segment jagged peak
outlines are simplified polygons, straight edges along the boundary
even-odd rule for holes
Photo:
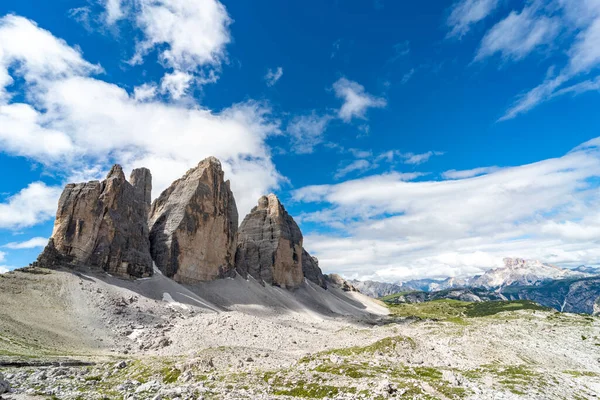
[[[198,167],[205,167],[208,165],[214,166],[214,167],[219,169],[221,171],[222,167],[221,161],[217,158],[213,156],[210,156],[206,158],[199,162]]]
[[[115,178],[121,179],[125,179],[125,177],[122,166],[119,164],[114,164],[111,169],[107,175],[106,179]]]

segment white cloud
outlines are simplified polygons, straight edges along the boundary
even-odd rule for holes
[[[15,229],[33,226],[51,219],[55,216],[58,199],[62,190],[57,187],[51,187],[41,182],[33,182],[16,194],[10,197],[0,204],[0,228],[9,229]]]
[[[426,152],[418,154],[412,153],[401,153],[400,156],[404,159],[404,163],[407,164],[416,165],[424,163],[428,161],[432,156],[436,156],[443,155],[443,152],[431,151]]]
[[[227,61],[226,47],[232,40],[229,26],[233,22],[223,4],[217,0],[98,0],[105,8],[104,21],[109,27],[114,26],[120,20],[129,19],[142,33],[141,38],[136,43],[135,53],[128,62],[133,65],[143,63],[146,56],[153,51],[157,51],[160,63],[172,71],[164,75],[160,85],[161,93],[168,95],[175,100],[181,99],[192,85],[199,86],[217,81],[222,63]],[[140,92],[140,95],[150,95],[150,91]],[[154,85],[149,83],[147,89]]]
[[[277,67],[276,70],[269,69],[267,73],[264,78],[266,82],[267,86],[271,87],[275,85],[283,75],[283,68],[281,67]]]
[[[332,117],[328,115],[318,115],[314,110],[311,114],[294,117],[289,123],[286,130],[292,141],[292,149],[295,153],[302,154],[312,153],[315,147],[323,142],[325,131]]]
[[[339,179],[353,172],[357,172],[362,173],[379,168],[383,165],[389,164],[392,168],[397,162],[412,165],[418,165],[427,162],[432,156],[445,154],[443,152],[431,151],[419,154],[408,152],[407,154],[397,150],[390,150],[374,155],[373,152],[356,149],[347,149],[356,159],[342,167],[338,168],[334,176],[335,179]],[[397,174],[403,180],[412,180],[425,175],[424,173],[416,172]]]
[[[5,260],[6,253],[5,252],[1,252],[0,250],[0,262],[6,261]]]
[[[192,75],[181,71],[177,71],[165,75],[161,81],[160,89],[161,93],[165,94],[169,94],[172,99],[177,100],[181,98],[185,95],[194,79]]]
[[[90,75],[101,69],[84,60],[80,53],[26,19],[11,16],[0,19],[0,74],[21,78],[26,82],[22,87],[28,103],[10,102],[8,94],[0,102],[3,121],[11,125],[0,124],[0,139],[3,152],[29,157],[67,176],[73,176],[87,170],[98,172],[109,167],[108,163],[119,162],[127,169],[144,166],[153,170],[154,196],[203,158],[213,155],[221,160],[227,179],[231,179],[232,187],[242,216],[251,209],[261,195],[277,188],[282,178],[271,161],[269,149],[265,142],[268,136],[279,133],[279,121],[270,117],[270,109],[264,104],[252,101],[233,105],[217,113],[193,103],[178,104],[166,103],[152,97],[153,92],[147,87],[131,94],[119,86],[95,78]],[[14,201],[0,209],[3,226],[29,226],[39,221],[42,215],[26,208],[21,209],[19,203]],[[54,213],[56,201],[44,206],[48,213]],[[175,11],[181,5],[179,1],[172,4]],[[13,211],[16,207],[21,217],[15,217]],[[197,2],[196,8],[207,2]],[[9,86],[1,86],[3,90],[9,90]],[[196,37],[191,41],[202,40]]]
[[[560,76],[550,78],[531,90],[517,97],[517,98],[511,106],[499,120],[500,121],[509,120],[534,108],[538,105],[548,100],[554,96],[557,89],[569,79],[563,75],[558,75]]]
[[[0,101],[7,99],[6,87],[13,83],[13,79],[10,75],[8,69],[9,65],[16,67],[19,75],[24,77],[31,84],[37,84],[41,79],[65,77],[77,74],[101,72],[101,68],[91,64],[81,58],[81,54],[62,40],[58,40],[49,32],[38,28],[36,24],[24,18],[13,15],[8,15],[0,18]]]
[[[5,266],[0,266],[0,274],[2,274],[6,273],[11,269],[13,268]]]
[[[583,31],[579,34],[575,43],[570,52],[569,72],[572,74],[587,72],[596,67],[600,64],[600,11],[595,20]]]
[[[366,111],[370,108],[384,108],[387,104],[385,99],[377,97],[365,92],[365,87],[355,82],[345,78],[341,78],[332,85],[336,96],[344,101],[343,106],[339,109],[338,116],[345,122],[349,122],[354,118],[366,119]]]
[[[40,237],[35,237],[28,240],[21,242],[14,242],[8,243],[2,246],[2,247],[10,249],[29,249],[41,247],[45,247],[48,242],[48,238]],[[1,257],[0,261],[2,261]]]
[[[402,79],[401,82],[402,84],[406,84],[413,76],[415,72],[415,70],[413,67],[411,70],[404,74]]]
[[[446,179],[463,179],[483,175],[497,171],[501,168],[493,166],[491,167],[480,167],[468,170],[449,170],[442,173],[442,176]]]
[[[352,162],[344,167],[337,170],[334,176],[337,179],[341,178],[352,172],[359,171],[364,171],[368,170],[372,168],[372,163],[367,160],[363,159],[359,159]]]
[[[551,44],[559,33],[561,28],[561,24],[560,19],[537,14],[537,7],[535,4],[525,8],[519,13],[513,11],[506,18],[499,22],[490,29],[483,38],[475,60],[481,60],[496,53],[500,53],[504,58],[518,60],[526,56],[540,46]]]
[[[514,256],[540,259],[547,262],[568,265],[595,262],[600,256],[600,247],[597,243],[600,225],[600,193],[595,182],[600,175],[600,138],[586,144],[559,158],[546,160],[532,164],[490,171],[486,175],[452,180],[407,181],[404,177],[393,174],[375,175],[331,185],[308,186],[294,191],[294,200],[321,204],[320,211],[302,215],[300,221],[308,221],[332,228],[335,233],[328,235],[316,235],[306,232],[305,241],[308,250],[319,258],[325,271],[342,273],[347,276],[385,280],[406,279],[423,276],[433,277],[471,275],[499,265],[504,256]]]
[[[558,21],[565,30],[567,38],[571,39],[571,47],[566,53],[568,60],[556,76],[547,76],[543,82],[532,89],[518,96],[513,103],[499,120],[507,120],[529,111],[539,105],[549,100],[565,94],[577,95],[598,88],[598,76],[592,75],[600,66],[600,3],[595,0],[588,0],[577,2],[558,0],[553,4],[557,7],[550,8],[553,13],[551,17],[543,16],[542,12],[548,12],[547,8],[539,8],[535,20],[530,21],[523,30],[527,32],[536,32],[530,36],[520,36],[521,40],[513,40],[513,35],[507,33],[507,38],[499,39],[499,43],[509,43],[505,47],[497,46],[496,50],[517,59],[524,55],[536,45],[549,42],[554,37],[556,28],[551,27]],[[541,25],[550,27],[546,29],[534,29]],[[506,50],[513,44],[513,50]]]
[[[141,85],[134,88],[134,92],[133,96],[136,101],[142,102],[154,99],[156,97],[158,90],[157,85],[145,83]]]
[[[452,10],[447,20],[447,24],[451,29],[447,36],[461,38],[470,30],[473,25],[483,20],[495,11],[501,0],[459,0],[453,5]]]
[[[231,42],[229,27],[232,21],[224,5],[216,0],[126,0],[132,7],[138,27],[144,32],[144,39],[138,43],[137,50],[134,60],[139,62],[150,51],[156,49],[160,52],[160,59],[167,66],[179,71],[192,72],[205,65],[219,66],[226,57],[225,46]],[[167,49],[162,50],[165,44]]]
[[[36,157],[46,157],[51,160],[60,159],[63,155],[77,152],[75,147],[69,136],[58,130],[42,126],[45,116],[29,105],[21,103],[3,105],[0,101],[0,143],[4,152],[25,156]]]
[[[107,24],[111,25],[121,19],[125,17],[125,10],[123,9],[124,5],[124,0],[104,0],[104,5],[106,10],[105,15],[106,20]]]

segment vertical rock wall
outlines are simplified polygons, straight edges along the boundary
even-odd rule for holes
[[[152,204],[149,221],[152,258],[163,274],[181,283],[192,283],[211,280],[226,276],[232,272],[234,264],[238,216],[236,204],[228,181],[224,181],[224,174],[219,161],[214,156],[201,161],[196,168],[191,169],[181,178],[174,182]]]
[[[47,247],[39,257],[38,262],[49,267],[69,264],[76,266],[88,266],[122,277],[144,277],[152,275],[152,261],[150,257],[146,205],[145,199],[140,197],[138,191],[126,180],[120,165],[114,165],[105,180],[101,182],[97,181],[67,185],[60,198],[52,236]],[[140,174],[135,171],[132,175]]]

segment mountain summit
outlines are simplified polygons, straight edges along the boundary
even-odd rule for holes
[[[590,274],[585,273],[562,268],[548,264],[543,263],[538,260],[527,260],[519,258],[504,258],[504,267],[494,269],[487,271],[482,275],[474,278],[468,286],[488,288],[488,289],[514,285],[524,285],[522,286],[534,285],[551,280],[570,278],[580,278],[590,276]]]

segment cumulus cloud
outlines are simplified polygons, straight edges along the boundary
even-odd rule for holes
[[[125,17],[124,0],[103,0],[105,8],[105,16],[106,22],[110,25]]]
[[[232,40],[229,28],[232,21],[225,6],[217,0],[97,0],[104,8],[103,21],[107,26],[112,27],[122,20],[130,21],[142,34],[137,37],[135,52],[129,61],[131,65],[142,64],[147,55],[153,52],[157,52],[161,65],[170,70],[163,78],[160,85],[161,93],[169,95],[175,100],[179,100],[192,85],[199,86],[216,82],[223,62],[227,61],[226,47]],[[77,12],[76,18],[89,26],[89,9],[84,7],[76,10],[87,10],[84,14]]]
[[[161,62],[175,70],[189,72],[194,71],[204,65],[218,66],[226,57],[226,45],[231,42],[229,27],[232,21],[224,5],[216,0],[121,0],[121,4],[129,5],[136,23],[143,33],[143,39],[138,43],[136,53],[132,61],[139,62],[152,50],[158,49]],[[113,0],[113,4],[119,0]]]
[[[0,19],[0,76],[9,76],[0,81],[0,88],[5,95],[0,102],[0,142],[2,150],[8,154],[29,157],[69,177],[85,170],[105,171],[113,161],[120,163],[127,169],[144,166],[153,170],[154,196],[202,159],[212,155],[221,159],[227,179],[231,180],[241,216],[246,214],[261,195],[277,188],[281,178],[272,162],[266,140],[268,136],[279,133],[279,121],[271,117],[269,106],[252,100],[233,105],[218,112],[203,108],[196,104],[164,102],[154,97],[156,93],[152,85],[137,88],[132,94],[117,85],[100,80],[94,75],[102,69],[85,61],[81,53],[28,20],[20,17],[10,16]],[[26,213],[27,209],[20,210],[23,216],[11,221],[13,214],[5,205],[0,214],[5,226],[29,226],[46,214]],[[27,102],[10,102],[14,92],[8,92],[12,78],[23,79],[22,91]],[[187,60],[186,51],[172,51],[172,60]],[[182,7],[181,2],[174,2],[174,11]],[[10,202],[10,210],[20,205],[16,202]],[[176,84],[168,91],[178,94]],[[57,202],[49,202],[53,213]],[[196,7],[202,8],[206,2],[197,2]]]
[[[14,82],[8,70],[9,65],[17,67],[17,73],[22,76],[31,84],[37,84],[42,79],[66,77],[76,74],[85,74],[95,72],[101,72],[101,68],[84,60],[79,52],[66,44],[63,40],[57,39],[49,32],[38,28],[36,24],[29,20],[15,15],[8,15],[0,18],[0,101],[9,99],[9,95],[5,89]]]
[[[366,92],[364,87],[356,82],[343,78],[341,78],[333,84],[333,89],[336,96],[344,101],[338,112],[338,117],[345,122],[349,122],[354,118],[366,119],[366,113],[369,108],[384,108],[387,104],[385,99],[374,96]]]
[[[2,274],[7,273],[11,268],[12,270],[12,268],[5,266],[0,266],[0,274]]]
[[[141,102],[154,99],[158,93],[158,89],[156,85],[152,84],[145,83],[141,85],[134,88],[133,98],[137,101]]]
[[[184,96],[188,90],[193,80],[194,79],[192,75],[181,71],[175,71],[175,72],[167,74],[162,78],[160,87],[161,93],[171,95],[169,96],[175,100],[178,100]]]
[[[597,232],[600,226],[600,195],[595,181],[600,175],[600,152],[598,139],[557,158],[521,166],[488,171],[485,175],[469,177],[473,171],[453,180],[430,180],[410,181],[397,174],[373,175],[336,184],[309,186],[293,191],[295,201],[321,204],[320,211],[302,215],[300,220],[319,224],[334,233],[327,235],[306,233],[305,242],[308,250],[319,258],[325,271],[342,273],[347,276],[385,280],[399,280],[425,276],[434,277],[471,275],[499,265],[504,256],[517,256],[566,265],[582,264],[600,258]]]
[[[48,238],[40,237],[35,237],[28,240],[21,242],[11,242],[4,245],[2,247],[10,249],[17,249],[15,250],[24,249],[29,249],[41,247],[45,247],[48,242]]]
[[[271,87],[275,85],[283,75],[283,68],[278,66],[275,70],[269,69],[267,73],[264,78],[266,82],[267,86]]]
[[[451,37],[462,38],[471,28],[475,24],[485,19],[495,11],[501,0],[459,0],[453,5],[447,21],[450,31],[447,35],[447,37]]]
[[[0,228],[9,229],[15,229],[29,227],[33,226],[51,219],[55,216],[56,209],[61,191],[61,188],[48,186],[41,182],[35,182],[30,184],[18,193],[10,197],[0,204]]]

